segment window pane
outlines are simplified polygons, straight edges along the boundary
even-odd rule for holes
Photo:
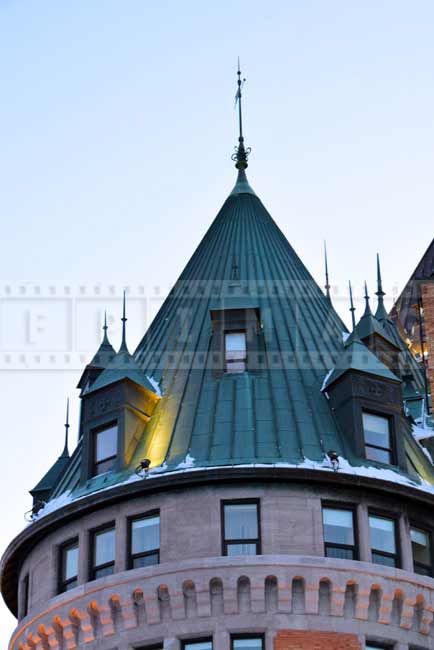
[[[158,549],[160,544],[160,519],[159,515],[132,521],[131,527],[132,534],[131,543],[131,551],[133,555]]]
[[[257,555],[257,548],[256,544],[228,544],[227,549],[227,555],[231,556],[232,555]]]
[[[110,562],[114,562],[115,556],[115,529],[110,529],[105,531],[95,534],[94,547],[94,566],[99,566]]]
[[[390,448],[390,441],[389,420],[388,418],[368,413],[363,413],[363,423],[365,438],[365,442],[370,445],[374,445],[387,448]]]
[[[391,567],[396,567],[397,565],[396,559],[395,556],[385,556],[380,554],[373,551],[372,554],[372,561],[374,564],[378,564]]]
[[[324,537],[327,543],[332,543],[350,545],[354,545],[353,512],[349,510],[345,510],[330,508],[323,508]]]
[[[428,533],[419,529],[411,528],[410,533],[412,545],[414,562],[415,562],[429,566],[431,563],[431,552],[430,537]]]
[[[394,554],[396,553],[395,527],[395,523],[392,519],[371,515],[369,516],[370,536],[371,548],[376,550]]]
[[[229,352],[230,353],[242,353],[242,357],[235,357],[231,354],[230,358],[244,358],[246,351],[246,334],[243,332],[239,332],[235,333],[229,333],[225,335],[225,348],[229,359]]]
[[[249,639],[237,639],[233,641],[233,646],[234,650],[262,650],[262,638],[251,638]]]
[[[159,564],[159,556],[158,552],[154,553],[148,555],[136,557],[132,559],[132,568],[139,568]]]
[[[224,506],[224,514],[225,536],[225,540],[254,539],[258,538],[258,517],[257,504],[229,504]]]
[[[96,569],[94,572],[94,578],[97,579],[107,576],[112,575],[114,571],[114,569],[113,565],[111,565],[100,569]]]
[[[341,548],[326,546],[326,557],[329,557],[339,559],[350,559],[350,560],[354,559],[354,550],[352,549]]]
[[[117,435],[118,429],[116,425],[115,426],[111,426],[96,433],[95,460],[97,463],[105,459],[117,455]]]
[[[206,641],[204,642],[196,642],[186,643],[185,646],[185,650],[212,650],[213,646],[213,645],[211,641]]]
[[[78,574],[78,543],[70,546],[63,549],[62,556],[62,580],[67,581],[77,576]]]
[[[366,455],[367,459],[386,464],[391,464],[391,454],[388,450],[383,450],[372,447],[366,446]]]
[[[72,580],[63,586],[64,591],[68,591],[75,588],[78,584],[78,580],[77,578],[73,580]]]

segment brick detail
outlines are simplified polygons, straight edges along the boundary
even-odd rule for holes
[[[421,289],[424,314],[425,350],[428,354],[427,371],[428,379],[432,393],[434,390],[434,282],[428,281],[422,284]]]
[[[350,634],[330,632],[309,631],[287,630],[281,630],[276,636],[274,642],[274,650],[361,650],[361,645],[357,636]]]

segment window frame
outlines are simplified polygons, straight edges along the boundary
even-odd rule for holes
[[[58,552],[57,575],[58,576],[57,583],[57,594],[66,593],[64,592],[68,591],[67,587],[71,584],[76,581],[78,587],[79,567],[78,565],[77,569],[77,574],[74,578],[63,580],[64,559],[65,559],[64,553],[71,547],[77,547],[78,557],[80,552],[79,545],[79,537],[77,536],[66,541],[59,545]]]
[[[396,441],[394,425],[394,419],[391,414],[379,411],[369,408],[362,408],[362,426],[364,450],[366,459],[372,462],[376,462],[385,465],[385,464],[396,465],[397,463]],[[387,420],[389,429],[389,433],[390,447],[382,447],[377,445],[369,444],[366,441],[365,429],[363,421],[363,416],[364,414],[376,416]],[[390,462],[386,463],[368,458],[366,451],[367,447],[377,450],[389,452],[390,456]]]
[[[114,521],[102,525],[89,531],[90,535],[89,552],[89,569],[88,571],[89,581],[101,579],[95,575],[96,571],[113,566],[113,573],[115,572],[116,554],[116,522]],[[97,535],[104,532],[108,531],[113,530],[115,534],[115,554],[113,561],[98,565],[94,564],[94,556],[96,547],[95,542]]]
[[[327,555],[327,547],[347,549],[353,550],[353,558],[349,561],[358,561],[360,557],[358,521],[357,514],[357,504],[342,504],[334,502],[325,501],[321,503],[321,508],[323,532],[324,552],[324,557],[332,557]],[[324,509],[330,509],[350,511],[352,515],[354,542],[354,546],[343,544],[335,544],[326,542],[323,514]],[[333,559],[339,559],[338,557]]]
[[[262,643],[261,650],[265,650],[265,633],[246,633],[242,634],[231,634],[230,639],[230,650],[236,650],[235,647],[234,642],[239,640],[254,639],[260,639]]]
[[[225,363],[224,366],[224,372],[229,375],[236,374],[242,374],[248,371],[248,366],[247,359],[248,361],[247,341],[247,329],[224,329],[223,332],[224,358]],[[226,336],[231,334],[244,334],[245,340],[245,357],[241,359],[233,360],[228,361],[227,354],[226,340]],[[241,363],[242,361],[244,364],[244,370],[234,372],[227,369],[229,364],[236,363]]]
[[[382,565],[374,561],[372,557],[373,552],[384,557],[394,557],[396,560],[396,565],[392,568],[401,568],[402,566],[401,547],[399,529],[399,516],[396,516],[381,510],[373,509],[368,508],[368,525],[369,541],[371,556],[371,562],[374,564],[378,564],[381,566],[390,566],[388,565]],[[394,536],[396,552],[395,554],[388,553],[383,551],[372,548],[370,537],[370,526],[369,519],[371,516],[393,521],[394,525]]]
[[[212,636],[210,637],[202,637],[198,638],[188,639],[181,640],[181,650],[186,650],[188,644],[201,643],[211,643],[212,649],[214,648],[213,638]]]
[[[414,559],[413,548],[412,549],[412,553],[413,571],[418,575],[429,577],[434,577],[434,552],[433,535],[433,531],[429,528],[424,526],[413,520],[410,520],[409,525],[410,539],[410,543],[412,547],[411,533],[411,529],[415,529],[427,534],[430,542],[430,565],[423,565],[420,563],[416,563]],[[418,565],[429,570],[429,574],[423,573],[417,573],[414,567]]]
[[[92,452],[91,459],[91,477],[101,476],[110,471],[113,471],[119,454],[119,423],[117,419],[97,426],[91,429],[90,433],[91,439],[91,448]],[[116,447],[116,454],[107,457],[99,461],[96,460],[97,443],[97,438],[98,434],[115,426],[117,430]],[[97,472],[96,469],[98,466],[112,460],[113,460],[113,467],[103,472]]]
[[[261,519],[261,506],[259,498],[248,498],[244,499],[227,499],[221,500],[221,532],[222,556],[228,556],[228,546],[239,544],[256,544],[256,551],[255,555],[262,555],[262,542]],[[257,508],[257,512],[258,538],[235,539],[226,541],[225,532],[225,506],[236,505],[246,505],[249,504],[254,504]]]
[[[158,557],[158,562],[154,565],[148,565],[153,566],[160,564],[161,544],[161,518],[160,509],[154,509],[138,515],[134,515],[127,518],[127,566],[128,570],[132,570],[136,567],[133,567],[134,559],[142,557],[146,557],[157,553]],[[160,521],[160,537],[158,549],[135,554],[132,553],[132,528],[134,521],[135,521],[158,516]],[[145,566],[140,568],[146,568]]]

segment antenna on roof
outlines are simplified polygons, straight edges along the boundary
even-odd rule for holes
[[[325,274],[325,279],[326,283],[325,284],[326,296],[329,302],[331,302],[329,276],[328,270],[327,249],[326,242],[324,239],[324,252]]]
[[[353,332],[356,326],[355,315],[355,306],[354,308],[352,289],[351,283],[349,280],[349,289],[350,303],[350,307],[349,309],[351,313]]]
[[[241,78],[240,61],[238,56],[237,83],[237,91],[235,97],[235,108],[238,103],[239,131],[238,146],[235,147],[235,152],[232,156],[232,160],[236,162],[236,168],[241,171],[246,169],[248,165],[248,157],[251,151],[250,146],[246,149],[244,146],[243,125],[242,118],[242,90],[246,80]]]

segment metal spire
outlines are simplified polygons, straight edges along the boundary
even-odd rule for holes
[[[383,298],[385,294],[382,287],[382,282],[380,264],[379,254],[377,252],[377,288],[376,295],[378,299],[378,304],[375,316],[379,320],[386,320],[388,316],[385,307]]]
[[[364,296],[366,307],[365,305],[365,309],[364,316],[370,315],[371,313],[370,305],[369,300],[370,298],[368,294],[368,290],[366,280],[365,283],[365,296]]]
[[[108,344],[109,342],[107,332],[108,328],[107,321],[107,310],[105,310],[104,313],[104,323],[103,328],[104,334],[102,343],[104,344]]]
[[[349,289],[350,303],[350,307],[349,309],[351,313],[352,323],[352,328],[354,332],[354,330],[356,326],[355,315],[355,306],[354,308],[352,289],[351,283],[349,280]]]
[[[328,268],[327,251],[326,242],[324,239],[324,253],[325,271],[325,275],[326,285],[325,283],[326,296],[329,302],[331,302],[330,289],[329,277]]]
[[[235,152],[232,156],[232,160],[236,162],[235,166],[238,170],[243,171],[248,167],[248,157],[251,151],[250,147],[246,149],[244,145],[242,114],[242,90],[245,80],[241,78],[240,61],[238,56],[237,85],[237,90],[235,98],[235,106],[238,102],[239,130],[239,136],[238,140],[239,144],[235,148]]]
[[[121,345],[119,351],[129,352],[128,351],[128,350],[126,342],[126,320],[127,322],[126,313],[126,292],[124,289],[123,296],[123,315],[121,319],[122,323],[122,340]]]
[[[69,457],[68,445],[69,437],[69,426],[70,428],[69,419],[69,398],[67,398],[66,418],[65,425],[65,444],[64,449],[62,453],[62,457]]]

